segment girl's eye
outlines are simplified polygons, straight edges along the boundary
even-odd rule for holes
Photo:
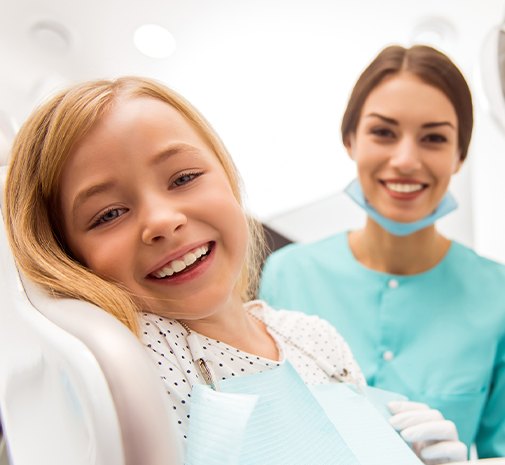
[[[429,134],[425,136],[424,135],[423,139],[425,142],[432,143],[442,143],[447,142],[447,138],[444,135],[440,134]]]
[[[112,221],[118,218],[127,211],[125,208],[112,208],[107,210],[102,214],[93,222],[92,227],[93,228]]]
[[[201,175],[203,173],[197,172],[193,172],[189,173],[185,173],[176,178],[173,182],[173,183],[176,187],[180,187],[187,184],[191,182]]]

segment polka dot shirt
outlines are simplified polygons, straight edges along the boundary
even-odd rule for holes
[[[220,380],[233,377],[258,373],[274,368],[288,360],[297,371],[306,384],[317,384],[338,382],[338,376],[345,381],[365,384],[364,378],[346,342],[329,323],[316,316],[311,316],[298,312],[282,310],[274,310],[261,301],[253,301],[245,304],[245,309],[265,323],[269,332],[277,344],[280,356],[279,362],[241,351],[227,344],[193,332],[197,337],[206,361],[215,379]],[[187,340],[188,333],[179,322],[144,312],[141,316],[141,338],[155,364],[164,383],[176,417],[181,435],[185,440],[188,428],[192,386],[197,383],[201,384],[206,383],[198,367],[194,362]],[[331,372],[337,373],[337,377],[332,377]]]

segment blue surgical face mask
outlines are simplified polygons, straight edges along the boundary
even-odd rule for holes
[[[345,189],[344,192],[361,207],[365,210],[368,215],[382,227],[393,235],[400,236],[405,236],[432,225],[435,221],[448,214],[457,208],[458,204],[454,197],[448,191],[438,206],[431,214],[417,221],[405,223],[394,221],[385,217],[372,207],[365,198],[364,194],[358,179],[354,179]]]

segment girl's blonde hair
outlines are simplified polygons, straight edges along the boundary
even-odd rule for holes
[[[20,269],[30,278],[55,296],[75,298],[95,304],[115,316],[134,332],[138,333],[138,321],[137,314],[140,310],[127,291],[119,285],[102,279],[76,260],[68,248],[61,231],[59,213],[59,184],[62,168],[73,148],[107,112],[118,97],[152,97],[167,103],[179,111],[200,134],[214,152],[223,167],[237,201],[242,205],[240,177],[230,156],[220,139],[210,125],[192,105],[174,91],[153,80],[139,77],[125,77],[114,80],[101,80],[87,82],[73,86],[55,96],[35,110],[19,131],[13,145],[5,192],[5,220],[10,243]],[[244,301],[254,297],[258,282],[260,267],[265,249],[262,226],[252,218],[248,218],[250,238],[246,257],[237,286]]]

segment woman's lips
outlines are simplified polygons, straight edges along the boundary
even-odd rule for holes
[[[381,180],[380,182],[391,197],[402,200],[410,200],[419,196],[428,186],[428,184],[416,181],[396,180]]]

